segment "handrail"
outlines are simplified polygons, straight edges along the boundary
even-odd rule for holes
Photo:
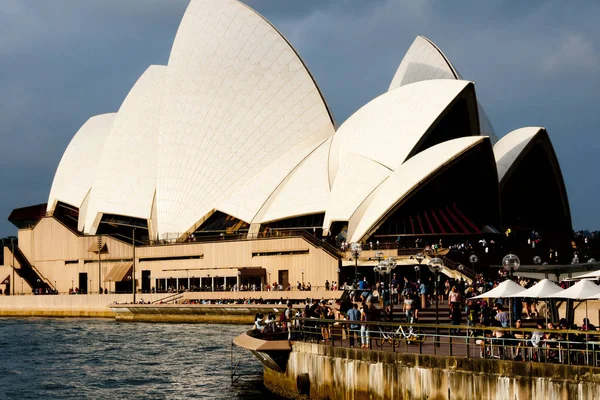
[[[177,300],[183,297],[183,292],[175,292],[177,293],[170,294],[170,295],[163,298],[152,301],[152,304],[154,304],[162,302],[168,302]]]
[[[438,256],[443,260],[445,266],[466,276],[471,279],[474,279],[476,276],[475,272],[470,268],[460,263],[455,262],[451,260],[446,256],[440,255],[442,256]]]
[[[493,358],[516,361],[545,362],[586,365],[600,368],[600,331],[559,330],[530,328],[509,328],[497,327],[389,322],[336,320],[316,318],[292,318],[285,324],[279,321],[272,322],[264,330],[263,340],[282,340],[275,337],[269,337],[269,333],[289,329],[292,340],[317,342],[333,346],[348,346],[353,344],[355,335],[359,345],[363,342],[363,347],[385,351],[433,355],[488,358]],[[532,339],[535,333],[536,339]]]

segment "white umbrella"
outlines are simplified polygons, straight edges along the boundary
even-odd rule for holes
[[[542,279],[535,285],[528,289],[522,291],[516,294],[508,297],[538,298],[541,298],[557,294],[563,292],[563,289],[548,279]],[[546,324],[548,317],[548,312],[546,308]],[[546,305],[548,302],[546,299]]]
[[[565,298],[570,299],[583,300],[593,298],[597,298],[600,291],[600,287],[589,280],[581,280],[569,288],[557,293],[539,297],[552,298]]]
[[[588,319],[588,314],[587,299],[592,298],[597,298],[600,287],[589,280],[581,280],[575,284],[571,287],[561,292],[551,296],[546,297],[559,298],[564,298],[578,300],[586,300],[585,303],[586,308],[585,311],[586,319]],[[586,351],[586,363],[587,361],[588,354]],[[587,334],[586,339],[587,341]]]
[[[477,296],[472,297],[472,299],[487,298],[499,298],[510,297],[515,294],[523,291],[523,287],[511,280],[506,280],[501,283],[495,288],[489,291],[483,293]]]
[[[546,297],[554,295],[557,297],[563,297],[557,294],[564,291],[563,289],[548,279],[543,279],[533,286],[531,288],[523,290],[515,294],[507,296],[505,297],[514,297],[535,298],[539,298]],[[597,292],[600,291],[600,287],[597,287]]]

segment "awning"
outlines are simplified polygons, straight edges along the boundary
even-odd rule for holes
[[[106,276],[104,280],[109,282],[114,281],[114,282],[127,280],[127,276],[131,276],[133,266],[133,262],[129,261],[130,262],[122,262],[116,263],[110,271]]]
[[[98,253],[98,247],[97,243],[93,243],[88,250],[88,252]],[[107,244],[105,243],[103,243],[101,249],[101,253],[107,253],[108,251]]]

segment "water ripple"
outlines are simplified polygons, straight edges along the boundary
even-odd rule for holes
[[[191,398],[214,399],[277,399],[264,388],[261,381],[262,367],[249,353],[245,353],[238,371],[246,376],[236,383],[231,383],[231,340],[245,330],[247,326],[178,324],[118,323],[111,320],[44,319],[40,318],[20,319],[0,318],[0,398],[25,399],[51,398],[56,399],[187,399]],[[242,350],[235,349],[237,358]]]

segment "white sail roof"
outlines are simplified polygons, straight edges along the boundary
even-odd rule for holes
[[[338,171],[340,166],[346,163],[345,158],[350,154],[355,154],[378,163],[391,170],[395,170],[403,163],[422,137],[437,119],[459,94],[469,86],[470,82],[453,80],[438,80],[413,83],[385,93],[370,102],[355,113],[339,128],[334,137],[330,153],[337,153],[337,157],[330,157],[330,171]]]
[[[463,78],[443,52],[428,38],[421,36],[417,36],[408,50],[401,62],[393,78],[388,90],[392,90],[404,85],[420,81],[440,79],[455,79],[462,80]],[[482,106],[478,102],[478,108],[481,134],[489,136],[493,143],[498,141],[497,136],[491,123]]]
[[[524,127],[510,132],[494,145],[494,155],[496,160],[499,180],[501,182],[504,177],[521,153],[535,136],[545,128],[539,127]]]
[[[91,117],[79,130],[72,139],[65,151],[57,168],[51,188],[47,205],[47,211],[53,211],[58,201],[66,203],[79,208],[91,187],[106,138],[116,116],[115,112]]]
[[[487,139],[487,137],[471,136],[447,141],[432,147],[416,155],[410,159],[394,172],[377,190],[367,209],[358,222],[356,214],[351,219],[348,235],[352,242],[360,241],[393,207],[415,189],[424,180],[441,168],[449,161],[464,153],[476,145]],[[353,222],[356,223],[356,228],[352,230]]]
[[[166,66],[150,66],[132,88],[119,110],[105,141],[94,177],[85,215],[80,215],[85,221],[84,233],[95,233],[100,216],[104,213],[128,216],[146,219],[150,218],[152,201],[156,187],[157,136],[162,92],[166,70]]]
[[[297,165],[277,161],[289,151],[300,145],[309,152],[324,140],[332,136],[335,130],[333,120],[317,86],[302,61],[288,42],[270,23],[244,4],[233,0],[192,0],[185,14],[174,43],[168,65],[158,141],[160,149],[158,156],[157,196],[158,226],[160,232],[186,232],[219,203],[227,201],[230,211],[250,207],[244,215],[233,215],[247,221],[252,218],[281,181],[264,181],[240,194],[237,198],[249,198],[242,204],[235,203],[236,192],[273,163],[277,163],[286,170],[280,172],[284,179]]]
[[[264,205],[253,222],[260,223],[310,214],[325,212],[329,201],[330,193],[328,177],[326,173],[331,137],[320,145],[296,167],[280,185]]]

